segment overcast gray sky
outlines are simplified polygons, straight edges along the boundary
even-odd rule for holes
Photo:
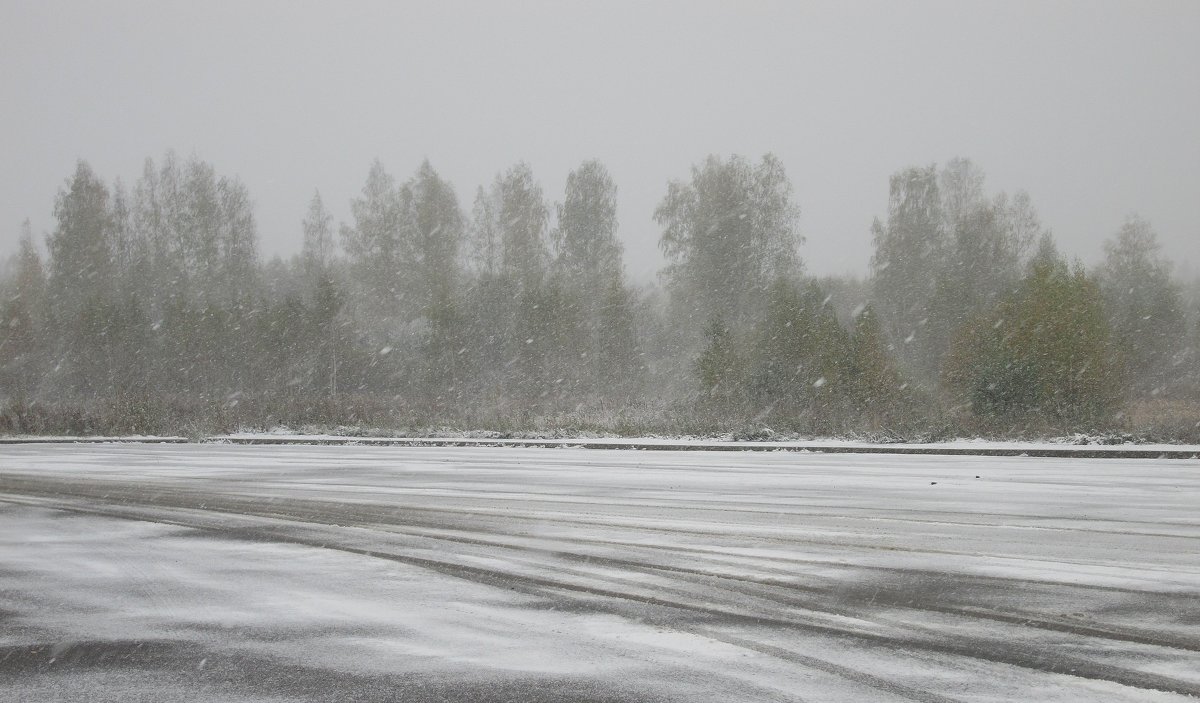
[[[0,252],[12,251],[26,216],[39,234],[51,230],[53,197],[80,157],[106,177],[135,181],[146,156],[158,158],[169,148],[200,157],[245,181],[255,199],[264,254],[290,254],[299,249],[301,219],[314,188],[342,220],[376,156],[399,178],[407,178],[424,157],[457,186],[460,203],[469,211],[475,187],[521,158],[529,162],[551,200],[560,198],[567,172],[586,158],[600,158],[620,187],[621,228],[629,271],[642,278],[659,267],[653,211],[670,178],[681,178],[708,153],[777,154],[786,165],[802,210],[805,261],[813,273],[865,272],[870,250],[869,223],[886,207],[888,175],[902,167],[968,156],[985,169],[992,189],[1027,189],[1065,251],[1095,262],[1102,242],[1134,210],[1152,221],[1172,258],[1200,266],[1200,2],[986,2],[300,2],[294,1],[0,2]]]

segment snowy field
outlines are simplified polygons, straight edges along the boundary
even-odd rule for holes
[[[0,446],[0,701],[806,701],[1168,701],[1200,696],[1200,460],[1171,460],[451,447],[40,444]]]

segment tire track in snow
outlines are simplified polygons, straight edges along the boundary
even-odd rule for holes
[[[473,520],[481,515],[476,511],[401,505],[355,504],[334,504],[327,500],[287,498],[283,501],[271,501],[263,508],[261,499],[203,492],[195,487],[153,486],[105,482],[102,486],[88,487],[61,481],[32,477],[15,477],[0,475],[0,486],[50,496],[63,495],[110,500],[140,491],[149,493],[149,505],[157,507],[200,508],[235,514],[254,515],[327,524],[345,524],[349,518],[359,526],[378,524],[393,530],[397,525],[442,529],[461,529],[461,523],[437,520],[415,521],[411,514],[465,516]],[[1098,585],[1024,578],[1019,580],[1005,577],[969,574],[953,574],[956,579],[992,583],[1010,586],[1014,583],[1117,592],[1140,597],[1175,598],[1177,594]],[[513,514],[508,520],[595,526],[642,532],[647,531],[729,537],[725,532],[667,528],[660,525],[640,529],[628,523]],[[947,577],[946,572],[940,572],[826,561],[765,557],[791,564],[817,564],[847,569],[869,569],[893,576],[900,574],[921,579]],[[1093,628],[1093,635],[1128,641],[1196,650],[1196,640],[1161,638],[1156,642],[1144,633],[1129,631],[1122,633]],[[1088,626],[1042,620],[1032,616],[1006,617],[998,612],[993,619],[1085,635]],[[621,567],[644,567],[688,573],[686,568],[586,554],[585,559]],[[762,540],[791,543],[800,542],[863,549],[892,549],[875,545],[775,537]],[[451,538],[425,534],[424,537],[510,549],[530,548],[475,538]],[[517,530],[497,531],[472,527],[472,532],[527,539],[537,539]],[[682,551],[680,547],[609,541],[610,544],[671,552]],[[790,584],[788,588],[822,593],[825,589]],[[697,575],[734,578],[727,574],[696,571]],[[928,605],[930,611],[967,613]],[[741,567],[748,561],[762,561],[763,556],[739,559]],[[602,543],[606,541],[581,539],[578,535],[571,535],[573,541]],[[503,512],[493,511],[484,514],[490,517],[503,517]],[[970,615],[988,617],[987,613],[973,609]],[[762,578],[758,585],[781,586]],[[575,558],[575,554],[563,552],[564,558]],[[922,553],[929,550],[916,549],[907,551]]]
[[[768,615],[762,615],[611,588],[599,588],[557,579],[532,576],[499,569],[402,554],[338,542],[336,533],[318,538],[258,525],[232,527],[220,524],[220,512],[311,524],[318,506],[272,505],[270,510],[247,510],[244,501],[228,501],[229,496],[207,495],[195,490],[174,492],[162,486],[142,487],[153,499],[138,501],[136,492],[124,491],[113,497],[112,485],[88,488],[76,485],[73,490],[26,479],[14,482],[6,476],[1,483],[10,492],[45,495],[50,506],[126,518],[145,519],[229,536],[337,549],[351,553],[390,560],[481,583],[538,594],[565,592],[687,612],[723,621],[734,621],[757,627],[800,630],[816,635],[854,640],[860,645],[905,650],[919,650],[1008,664],[1043,672],[1106,680],[1128,686],[1200,696],[1200,685],[1174,678],[1062,656],[1024,651],[999,643],[974,640],[933,642],[912,638],[899,638]],[[86,500],[121,500],[127,503],[105,506],[69,504],[61,501],[64,492]],[[326,505],[327,519],[314,521],[327,527],[333,519],[348,506]],[[152,514],[165,508],[177,510],[175,517]],[[191,514],[178,514],[181,509]]]
[[[161,507],[210,508],[233,514],[252,514],[327,523],[333,522],[327,516],[335,509],[340,519],[357,514],[359,522],[393,523],[459,530],[466,524],[476,531],[525,536],[529,531],[517,529],[517,522],[540,528],[550,524],[572,527],[600,528],[642,534],[681,535],[729,540],[736,539],[787,546],[802,545],[890,553],[975,558],[978,552],[927,547],[912,548],[895,545],[802,536],[798,534],[766,534],[768,525],[739,526],[733,523],[719,523],[724,529],[671,525],[669,520],[655,518],[654,524],[640,523],[632,517],[616,520],[594,519],[596,513],[524,512],[372,502],[345,503],[328,500],[268,495],[211,493],[212,487],[127,482],[104,479],[88,487],[73,480],[49,479],[31,475],[0,474],[0,490],[10,486],[16,494],[29,490],[44,495],[66,495],[112,501],[141,494],[144,504]],[[971,575],[970,578],[1080,588],[1133,595],[1176,595],[1175,591],[1160,591],[1038,578]],[[943,572],[856,564],[852,567],[918,576]],[[988,559],[1029,562],[1028,556],[993,553],[986,554]],[[1055,565],[1106,566],[1106,562],[1058,559]],[[1138,572],[1180,573],[1178,569],[1163,569],[1139,563]],[[275,506],[288,505],[288,512],[275,512]],[[496,529],[498,523],[510,526],[505,530]],[[848,564],[817,561],[842,566]]]

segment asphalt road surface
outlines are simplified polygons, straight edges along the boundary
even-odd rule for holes
[[[1168,701],[1200,696],[1200,460],[1166,460],[502,448],[47,444],[0,446],[0,701],[789,701]]]

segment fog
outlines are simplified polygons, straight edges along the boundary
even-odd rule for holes
[[[1200,264],[1200,2],[921,2],[796,3],[671,2],[339,3],[261,2],[7,2],[0,6],[0,155],[0,254],[14,252],[25,217],[37,235],[53,230],[53,196],[81,158],[102,174],[134,182],[145,158],[173,150],[204,159],[243,181],[253,197],[264,257],[298,253],[305,206],[317,188],[335,219],[344,221],[375,157],[397,174],[409,174],[427,157],[468,206],[475,189],[518,160],[527,160],[550,200],[560,199],[567,173],[586,158],[603,161],[619,188],[619,228],[631,281],[649,281],[663,264],[652,214],[670,179],[681,179],[709,154],[776,155],[788,169],[800,210],[801,254],[808,273],[865,275],[871,253],[870,220],[887,214],[888,176],[903,168],[968,156],[987,173],[989,189],[1028,191],[1064,253],[1094,265],[1127,214],[1135,211],[1153,224],[1169,260]]]
[[[0,434],[216,434],[247,429],[355,432],[846,437],[917,442],[968,436],[1200,443],[1200,129],[1200,4],[881,4],[307,4],[259,2],[248,4],[119,3],[9,7],[0,21],[6,70],[0,240]]]

